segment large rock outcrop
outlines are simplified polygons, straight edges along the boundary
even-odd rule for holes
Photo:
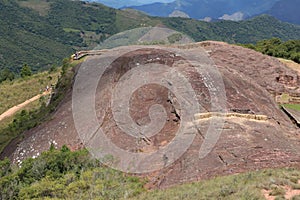
[[[227,113],[241,113],[224,117],[224,123],[220,137],[213,149],[205,158],[199,158],[199,150],[206,136],[205,134],[213,117],[209,117],[194,121],[194,123],[198,131],[190,148],[173,164],[159,171],[145,174],[150,180],[149,187],[165,187],[184,182],[197,180],[217,175],[230,174],[255,169],[300,165],[300,141],[299,130],[281,110],[275,101],[275,96],[284,92],[291,93],[299,93],[299,74],[285,66],[276,59],[269,57],[248,49],[219,42],[208,41],[200,43],[169,47],[184,51],[191,55],[206,52],[215,65],[223,80],[226,96],[226,110],[221,111]],[[145,65],[149,63],[154,63],[176,68],[187,77],[197,96],[198,102],[201,106],[200,113],[219,112],[210,105],[211,95],[208,90],[204,79],[192,69],[192,63],[185,62],[182,56],[166,51],[167,47],[161,48],[154,46],[141,46],[137,49],[130,46],[133,50],[117,58],[104,73],[100,80],[97,88],[95,105],[97,118],[102,121],[101,127],[114,144],[128,151],[141,153],[155,151],[171,142],[180,126],[181,120],[181,111],[176,102],[176,96],[165,87],[155,84],[148,84],[135,91],[130,100],[130,107],[129,112],[133,120],[140,126],[146,125],[152,121],[148,111],[152,105],[157,104],[161,105],[165,108],[166,120],[165,125],[159,133],[153,136],[143,138],[139,141],[121,130],[114,118],[111,106],[111,99],[113,90],[126,72],[140,65]],[[74,123],[72,112],[72,91],[68,91],[65,99],[54,114],[51,120],[27,132],[25,138],[18,146],[11,157],[15,163],[27,157],[36,156],[49,148],[52,142],[58,147],[66,144],[72,149],[82,148],[83,144],[77,134]],[[103,56],[122,52],[122,48],[108,50]],[[267,116],[258,121],[255,117],[238,117],[246,115],[254,115]],[[98,55],[89,57],[89,59],[100,59]]]

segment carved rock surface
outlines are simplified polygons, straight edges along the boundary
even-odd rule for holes
[[[285,66],[276,59],[266,56],[254,51],[220,42],[207,41],[205,42],[175,47],[195,54],[203,48],[207,51],[223,78],[227,99],[226,104],[227,112],[239,112],[249,114],[264,115],[268,116],[268,121],[257,121],[249,119],[233,117],[226,118],[221,136],[213,150],[204,159],[199,159],[199,150],[205,137],[205,133],[210,123],[209,119],[196,123],[198,132],[193,143],[180,159],[170,166],[160,171],[143,175],[150,179],[149,186],[162,188],[185,182],[194,181],[219,175],[231,174],[256,169],[290,166],[300,166],[300,131],[283,112],[275,102],[275,95],[285,92],[290,93],[299,93],[299,74]],[[191,63],[180,64],[183,58],[166,51],[150,46],[141,46],[141,50],[135,50],[116,59],[105,72],[98,85],[96,96],[96,114],[99,119],[103,119],[101,126],[109,138],[119,147],[134,152],[144,152],[153,151],[166,145],[174,138],[180,124],[181,111],[176,101],[176,96],[166,88],[156,84],[145,85],[134,92],[130,100],[130,114],[133,120],[141,126],[150,123],[149,108],[155,104],[160,104],[165,108],[167,119],[164,128],[157,134],[149,138],[143,138],[139,141],[123,132],[118,127],[112,113],[110,101],[113,89],[124,74],[138,65],[153,63],[163,64],[172,67],[179,62],[177,69],[187,77],[197,95],[198,101],[201,106],[201,112],[214,112],[209,104],[210,95],[201,76],[194,71]],[[48,149],[53,142],[58,148],[65,144],[73,150],[83,147],[75,128],[72,112],[72,91],[67,91],[65,98],[50,120],[33,129],[26,132],[24,140],[19,143],[16,148],[16,141],[6,148],[2,156],[10,156],[15,163],[25,158],[35,156]],[[117,53],[118,49],[108,50]]]

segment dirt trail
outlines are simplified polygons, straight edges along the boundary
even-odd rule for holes
[[[15,106],[9,109],[0,115],[0,120],[1,122],[4,118],[9,117],[13,115],[17,112],[19,111],[29,104],[39,99],[40,97],[50,94],[51,91],[46,91],[41,94],[39,94],[35,96],[30,99],[27,100],[22,103]]]
[[[300,190],[298,189],[294,189],[290,186],[287,185],[283,186],[279,186],[284,189],[285,192],[284,197],[284,198],[289,200],[292,199],[297,196],[300,195]],[[262,190],[262,192],[266,200],[275,200],[276,198],[276,196],[274,196],[270,195],[271,190]],[[299,185],[300,181],[299,179],[298,183]]]

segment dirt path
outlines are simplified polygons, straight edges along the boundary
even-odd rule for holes
[[[15,106],[9,109],[0,115],[0,120],[1,122],[4,118],[9,117],[13,115],[17,112],[19,111],[29,104],[39,99],[40,97],[50,94],[51,91],[46,91],[43,93],[35,96],[30,99],[27,100],[22,103]]]
[[[283,188],[285,192],[284,197],[285,199],[289,200],[296,196],[300,195],[300,190],[298,189],[294,189],[290,186],[286,185],[285,186],[281,186],[281,188]],[[274,196],[270,195],[271,190],[262,190],[262,192],[266,200],[275,200],[276,198],[276,196]],[[299,179],[298,184],[300,184],[300,180]]]

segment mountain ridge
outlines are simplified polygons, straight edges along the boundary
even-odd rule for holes
[[[257,0],[253,1],[237,0],[239,1],[233,0],[228,1],[222,0],[213,0],[209,1],[203,0],[179,0],[169,3],[156,3],[138,6],[132,6],[131,8],[139,10],[147,13],[153,16],[159,16],[166,17],[170,15],[173,11],[178,10],[184,12],[192,18],[197,19],[203,19],[206,17],[210,17],[214,19],[222,18],[225,14],[230,15],[234,14],[238,12],[242,12],[246,17],[253,16],[253,15],[263,13],[271,8],[278,0],[265,0],[259,1]]]
[[[237,21],[247,19],[259,15],[264,14],[268,14],[282,21],[296,24],[300,25],[300,15],[298,9],[300,6],[300,1],[296,0],[272,0],[256,1],[232,0],[228,1],[222,0],[213,0],[209,1],[201,0],[178,0],[173,2],[167,3],[154,3],[137,6],[131,6],[131,8],[139,10],[144,12],[152,16],[172,17],[171,13],[178,11],[182,12],[186,15],[194,19],[205,20],[211,20],[220,19]]]
[[[266,13],[273,16],[282,21],[286,21],[287,22],[296,24],[300,25],[300,15],[299,13],[300,1],[296,0],[281,0],[277,2],[273,5],[273,7]]]
[[[176,0],[86,0],[89,2],[95,2],[103,4],[110,7],[117,8],[123,8],[127,6],[136,6],[149,4],[157,2],[163,3],[167,3],[175,1]]]

